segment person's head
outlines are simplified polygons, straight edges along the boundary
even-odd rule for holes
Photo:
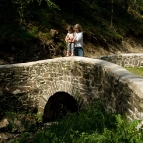
[[[77,32],[81,32],[82,30],[80,25],[78,24],[77,23],[74,27],[74,31]]]
[[[68,26],[67,30],[69,33],[73,33],[74,31],[72,26]]]

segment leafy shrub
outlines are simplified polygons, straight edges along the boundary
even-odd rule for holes
[[[102,107],[102,106],[97,103],[96,103],[91,106],[86,107],[81,111],[78,113],[73,114],[69,114],[63,119],[62,119],[55,123],[51,123],[51,125],[50,126],[46,126],[35,134],[31,140],[30,143],[89,143],[93,142],[100,143],[142,143],[143,141],[143,132],[141,128],[137,130],[137,127],[140,122],[141,121],[135,120],[131,122],[128,121],[119,114],[110,114],[106,113]],[[24,138],[23,139],[23,135],[17,140],[13,140],[13,143],[17,141],[19,142],[17,143],[23,143]]]

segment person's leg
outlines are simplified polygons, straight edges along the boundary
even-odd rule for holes
[[[71,56],[74,56],[74,45],[76,44],[72,43],[71,44]]]
[[[78,49],[77,53],[78,51],[78,56],[84,57],[82,56],[84,56],[84,52],[82,47],[80,47],[76,48]]]
[[[78,56],[78,52],[77,47],[74,47],[74,55],[77,56]]]
[[[67,47],[67,51],[66,56],[69,56],[70,55],[70,51],[71,43],[68,43]]]

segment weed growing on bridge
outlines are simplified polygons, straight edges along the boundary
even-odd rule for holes
[[[137,125],[141,122],[137,120],[132,121],[134,122],[129,122],[119,114],[110,114],[106,113],[102,107],[98,104],[94,104],[94,105],[84,108],[81,112],[73,114],[68,114],[65,118],[60,120],[56,123],[51,124],[50,126],[46,126],[42,129],[38,131],[37,132],[36,134],[32,135],[31,134],[27,132],[22,134],[20,138],[16,140],[11,141],[10,143],[63,143],[93,143],[91,142],[100,143],[142,143],[143,141],[143,131],[141,128],[137,131]]]

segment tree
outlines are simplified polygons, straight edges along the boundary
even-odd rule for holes
[[[45,1],[43,0],[12,0],[13,4],[15,4],[17,7],[17,11],[19,14],[19,19],[20,25],[22,25],[24,20],[24,11],[28,6],[29,4],[35,2],[35,1],[38,2],[39,6],[42,2],[43,1]],[[50,0],[45,0],[46,1],[48,6],[51,8],[59,8],[57,5]]]

